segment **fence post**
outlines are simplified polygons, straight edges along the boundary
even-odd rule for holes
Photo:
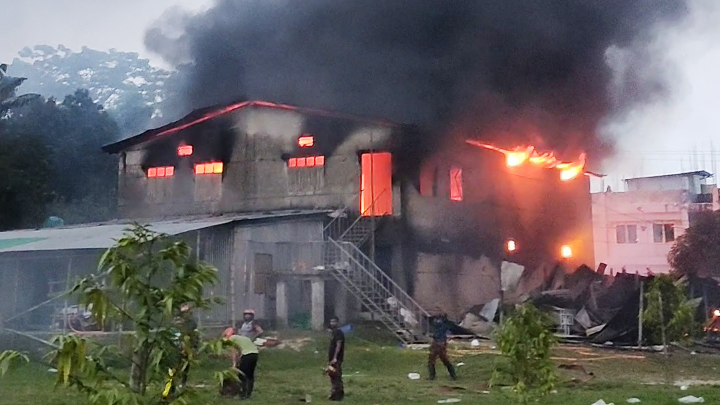
[[[639,302],[638,325],[638,347],[642,347],[643,331],[643,322],[644,300],[644,284],[642,280],[640,280],[640,293]]]

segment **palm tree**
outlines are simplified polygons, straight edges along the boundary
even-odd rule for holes
[[[40,97],[38,94],[27,94],[19,96],[16,95],[17,88],[27,79],[25,78],[13,77],[6,75],[8,64],[0,64],[0,118],[1,118],[12,109],[26,104]]]

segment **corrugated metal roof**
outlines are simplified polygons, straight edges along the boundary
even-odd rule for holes
[[[117,239],[121,237],[127,228],[132,227],[132,221],[68,227],[0,232],[0,253],[19,252],[82,249],[106,249],[113,245]],[[140,223],[149,225],[154,231],[173,235],[177,235],[188,232],[238,221],[243,221],[292,217],[330,212],[328,211],[308,210],[286,211],[256,213],[244,215],[222,216],[188,219],[190,218],[162,221],[137,221]]]

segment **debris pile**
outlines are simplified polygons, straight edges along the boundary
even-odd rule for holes
[[[479,336],[490,337],[499,322],[500,307],[528,301],[552,314],[558,336],[572,340],[585,340],[595,344],[638,345],[639,315],[641,308],[641,286],[646,287],[652,276],[643,276],[622,272],[615,274],[605,274],[606,267],[602,263],[596,271],[584,265],[568,273],[561,263],[552,266],[542,265],[531,271],[515,263],[503,262],[501,268],[502,298],[468,308],[459,325]],[[712,279],[694,279],[689,284],[689,289],[698,308],[699,318],[707,315],[699,314],[720,307],[720,288],[717,281]]]

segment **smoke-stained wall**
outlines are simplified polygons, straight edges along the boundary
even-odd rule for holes
[[[354,203],[360,190],[360,153],[373,150],[391,150],[395,141],[401,139],[398,133],[401,129],[394,125],[315,115],[293,110],[261,107],[246,107],[170,134],[160,136],[135,146],[121,153],[119,195],[120,212],[128,218],[154,218],[184,215],[296,209],[336,208]],[[311,170],[289,167],[289,158],[305,156],[324,156],[324,164]],[[196,175],[193,168],[196,163],[220,161],[224,166],[223,174]],[[148,178],[146,174],[149,167],[174,166],[174,175],[167,178]],[[182,144],[192,145],[194,149],[192,156],[178,157],[176,150]],[[298,138],[305,133],[314,137],[314,145],[310,147],[299,147]]]

